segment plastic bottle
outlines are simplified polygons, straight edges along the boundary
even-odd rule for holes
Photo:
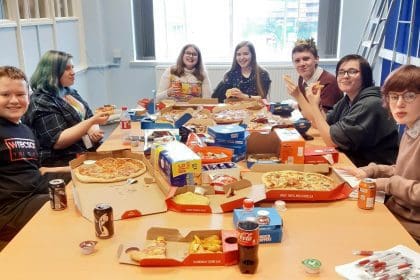
[[[237,227],[238,237],[239,262],[239,266],[241,273],[252,274],[256,272],[258,264],[259,231],[259,225],[257,221],[257,218],[254,212],[254,204],[252,199],[245,199],[243,203],[243,211],[238,221]]]
[[[122,111],[120,117],[120,127],[122,131],[122,140],[124,145],[129,145],[130,143],[130,139],[131,123],[131,119],[129,114],[127,110],[127,107],[123,106],[122,109]]]

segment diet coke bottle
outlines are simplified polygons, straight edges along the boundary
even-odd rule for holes
[[[259,236],[259,225],[257,221],[256,215],[254,213],[254,204],[252,199],[245,199],[243,203],[243,212],[239,220],[237,225],[238,237],[239,261],[239,266],[241,273],[251,274],[255,274],[258,264],[258,258]]]

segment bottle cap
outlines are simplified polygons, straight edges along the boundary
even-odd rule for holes
[[[280,211],[285,211],[287,210],[285,201],[280,200],[276,200],[278,201],[274,201],[276,202],[274,203],[277,210]]]
[[[123,111],[127,110],[127,108],[128,107],[124,106],[122,108]]]
[[[317,274],[321,271],[320,270],[322,263],[317,259],[310,258],[302,261],[302,263],[306,272],[310,274]]]
[[[248,198],[247,198],[243,200],[243,208],[246,209],[253,208],[254,204],[253,200]]]

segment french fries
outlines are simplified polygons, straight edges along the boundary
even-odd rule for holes
[[[194,238],[189,247],[189,252],[190,254],[203,253],[221,253],[222,251],[222,242],[219,237],[220,236],[214,235],[212,235],[203,239],[201,239],[196,235],[194,235]]]

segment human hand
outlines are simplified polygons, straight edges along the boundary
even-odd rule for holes
[[[103,139],[104,135],[104,131],[100,130],[95,130],[91,132],[88,132],[88,135],[91,141],[97,143],[102,139]]]
[[[283,78],[284,82],[285,80],[287,90],[290,96],[294,97],[295,99],[299,96],[300,92],[299,88],[295,82],[292,79],[289,75],[284,75]]]
[[[314,83],[307,86],[306,91],[305,91],[308,102],[312,105],[313,105],[319,108],[321,91],[322,87],[318,84],[320,83]]]
[[[231,88],[226,91],[226,98],[232,98],[245,99],[250,97],[242,92],[240,89],[236,88]]]
[[[100,112],[96,112],[90,119],[92,120],[93,124],[97,124],[102,125],[106,123],[109,117],[109,115],[108,113]]]
[[[175,97],[181,95],[181,87],[177,86],[172,86],[168,88],[167,92],[167,96],[170,97]]]
[[[363,170],[359,168],[340,168],[349,174],[359,179],[362,179],[367,177],[367,173]]]

